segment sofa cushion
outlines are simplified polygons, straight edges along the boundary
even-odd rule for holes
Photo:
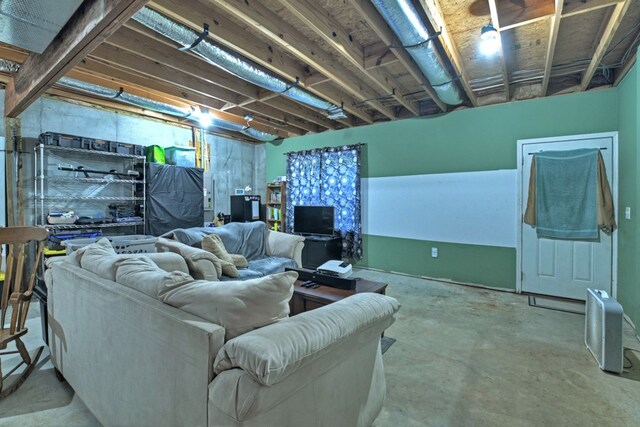
[[[248,269],[258,271],[264,275],[274,274],[284,271],[286,267],[297,268],[297,264],[294,260],[290,258],[286,258],[270,256],[264,256],[253,260],[252,259],[249,263]]]
[[[272,256],[287,258],[295,258],[295,250],[298,243],[305,241],[305,237],[276,231],[269,231],[267,241],[266,254]]]
[[[156,242],[156,248],[160,251],[168,251],[176,253],[182,256],[187,263],[191,276],[197,279],[214,281],[219,279],[222,273],[220,259],[208,251],[202,250],[174,240],[160,237]]]
[[[174,285],[195,280],[189,274],[179,271],[168,272],[160,268],[149,258],[145,256],[134,258],[121,258],[116,261],[116,281],[121,284],[146,294],[154,298],[158,298],[158,291],[166,285]]]
[[[330,354],[335,363],[349,353],[344,350],[344,344],[361,345],[380,336],[381,332],[394,322],[394,315],[400,307],[398,301],[390,297],[374,293],[360,293],[348,297],[319,309],[305,312],[266,328],[252,331],[226,343],[219,352],[214,363],[215,374],[231,369],[240,368],[257,382],[266,386],[273,386],[286,378],[294,372],[301,369]]]
[[[159,300],[224,327],[226,331],[225,339],[228,340],[249,331],[275,322],[288,316],[289,310],[289,301],[293,293],[293,285],[298,276],[296,272],[288,272],[244,281],[209,282],[205,281],[196,281],[171,285],[165,285],[158,294]]]
[[[117,255],[110,242],[107,238],[102,238],[96,242],[86,246],[81,256],[80,261],[81,267],[94,273],[100,277],[112,281],[116,281],[116,266],[115,264],[118,259]]]
[[[227,251],[221,239],[218,235],[213,234],[203,237],[201,244],[202,249],[212,253],[214,255],[220,260],[222,273],[224,275],[234,278],[238,277],[238,270],[234,264],[233,259]]]

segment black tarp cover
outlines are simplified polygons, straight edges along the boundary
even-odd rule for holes
[[[177,228],[202,227],[204,206],[203,193],[203,169],[178,166],[148,163],[147,168],[146,180],[147,180],[145,213],[146,231],[148,235],[158,236]]]

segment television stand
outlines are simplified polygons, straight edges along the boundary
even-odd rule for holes
[[[329,260],[338,260],[342,259],[342,236],[309,235],[305,237],[304,245],[302,253],[302,263],[304,268],[315,269]]]

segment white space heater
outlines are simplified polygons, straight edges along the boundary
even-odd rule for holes
[[[623,371],[623,347],[622,343],[623,325],[623,308],[615,299],[609,297],[605,291],[594,289],[587,289],[585,321],[585,344],[593,355],[602,370],[618,373]]]

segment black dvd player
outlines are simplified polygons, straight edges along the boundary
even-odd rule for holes
[[[345,290],[355,290],[357,282],[356,278],[342,278],[330,275],[320,273],[314,270],[295,268],[285,268],[285,271],[296,271],[299,276],[298,280],[307,281],[312,281],[318,284]]]

